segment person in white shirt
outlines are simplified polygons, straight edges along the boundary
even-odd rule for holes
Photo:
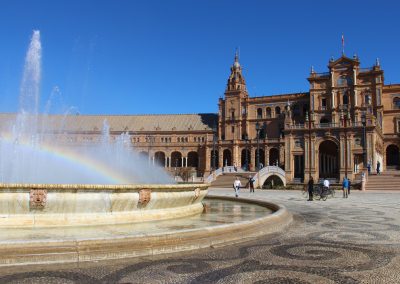
[[[324,178],[323,185],[323,189],[326,193],[329,189],[330,183],[328,179],[326,178]]]
[[[235,181],[234,181],[233,185],[235,192],[235,196],[238,197],[239,192],[241,185],[242,187],[239,177],[236,177]]]

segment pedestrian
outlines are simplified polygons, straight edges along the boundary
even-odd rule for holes
[[[254,180],[252,176],[250,174],[249,179],[249,183],[250,193],[253,192],[254,194]]]
[[[235,196],[237,197],[239,196],[239,192],[241,185],[242,187],[239,177],[236,177],[236,178],[233,184],[233,187],[235,191]]]
[[[372,174],[371,173],[371,164],[369,161],[367,165],[368,175]]]
[[[343,177],[342,187],[343,191],[343,198],[348,198],[348,192],[349,182],[347,178],[345,177]]]
[[[234,167],[234,171],[237,172],[237,166],[235,162],[233,166]]]
[[[350,179],[348,179],[348,195],[350,195],[351,183]]]
[[[311,177],[308,182],[308,189],[309,197],[308,201],[313,201],[313,194],[314,182],[313,177]]]
[[[380,172],[380,165],[381,165],[379,161],[377,162],[376,171],[379,176]]]

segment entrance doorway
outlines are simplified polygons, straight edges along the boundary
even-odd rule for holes
[[[294,177],[295,179],[299,179],[302,182],[304,179],[304,155],[295,155],[294,158]]]
[[[330,140],[326,140],[321,143],[319,147],[319,178],[330,178],[339,179],[339,166],[338,159],[339,155],[338,148],[337,144]]]
[[[232,158],[231,151],[229,149],[225,149],[223,152],[223,166],[232,166]]]
[[[274,166],[278,166],[279,164],[279,150],[276,148],[271,148],[269,152],[269,165]]]
[[[389,145],[386,150],[386,168],[393,169],[399,169],[400,167],[400,157],[399,147],[395,145]]]

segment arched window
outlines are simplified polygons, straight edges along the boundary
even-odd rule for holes
[[[344,94],[343,95],[343,105],[348,105],[349,103],[349,97],[347,93],[346,93]]]
[[[272,108],[268,107],[266,109],[266,116],[267,118],[271,118],[271,109]]]
[[[281,113],[281,109],[278,105],[276,108],[275,106],[275,112],[276,116],[280,115]]]
[[[262,110],[263,109],[259,108],[257,110],[257,118],[260,119],[262,118]]]
[[[371,98],[368,92],[365,96],[365,103],[366,105],[370,105],[371,103]]]

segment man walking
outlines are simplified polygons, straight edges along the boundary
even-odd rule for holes
[[[349,182],[347,178],[345,177],[344,176],[342,184],[343,192],[343,198],[348,198],[348,192]]]
[[[376,170],[378,176],[380,173],[380,163],[378,160]]]
[[[233,187],[235,191],[235,196],[238,197],[239,192],[241,185],[242,187],[239,177],[236,177],[236,178],[233,184]]]
[[[308,201],[313,201],[313,192],[314,182],[313,177],[311,177],[308,183],[308,189],[309,197]]]

